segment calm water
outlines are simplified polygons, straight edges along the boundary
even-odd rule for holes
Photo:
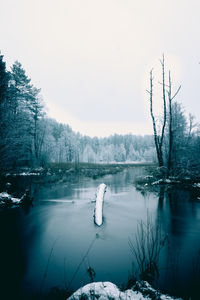
[[[74,183],[65,183],[33,186],[35,199],[33,207],[28,211],[18,208],[0,212],[0,231],[1,235],[0,260],[1,286],[0,293],[6,292],[7,296],[0,299],[10,299],[14,294],[16,299],[29,299],[38,292],[44,292],[53,286],[63,288],[69,284],[75,289],[91,281],[86,270],[89,266],[94,269],[96,274],[95,281],[111,281],[119,285],[126,283],[133,259],[128,243],[128,238],[134,238],[138,222],[142,219],[146,220],[147,212],[152,216],[153,222],[161,221],[163,230],[169,235],[170,246],[163,251],[160,264],[161,269],[158,286],[172,294],[176,294],[186,298],[191,294],[195,300],[195,284],[200,284],[198,268],[200,263],[198,256],[200,249],[200,201],[190,192],[175,188],[171,192],[157,195],[151,193],[144,195],[137,191],[133,183],[135,177],[141,170],[137,168],[127,170],[123,172],[98,179],[81,179]],[[104,210],[104,223],[100,228],[94,225],[93,216],[96,187],[103,182],[108,186],[105,197]]]

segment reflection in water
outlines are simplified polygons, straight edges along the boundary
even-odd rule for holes
[[[135,168],[113,175],[109,175],[99,179],[80,179],[73,183],[35,184],[28,182],[34,194],[34,205],[29,212],[24,212],[21,208],[7,211],[1,211],[0,227],[1,235],[1,247],[0,252],[1,274],[3,278],[4,290],[22,299],[29,299],[30,295],[39,293],[41,285],[44,292],[53,286],[64,288],[71,282],[71,286],[75,289],[91,281],[88,271],[89,266],[95,273],[95,281],[111,281],[119,285],[126,283],[133,259],[128,244],[128,238],[134,236],[139,220],[146,220],[147,210],[156,224],[159,220],[165,233],[167,233],[170,241],[169,246],[162,254],[160,265],[161,272],[157,284],[169,293],[185,296],[195,290],[193,283],[199,280],[199,275],[191,275],[197,273],[192,266],[197,259],[198,252],[200,248],[200,203],[196,201],[192,192],[183,190],[174,186],[168,190],[162,185],[157,194],[151,192],[144,195],[137,191],[133,184],[135,176],[143,172],[142,168]],[[105,198],[104,209],[104,224],[100,227],[95,226],[93,220],[94,203],[96,188],[103,181],[108,187]],[[88,247],[96,236],[92,249],[87,253]],[[12,291],[8,288],[12,285]],[[26,185],[25,180],[22,185]],[[51,252],[52,246],[56,242]],[[86,253],[87,257],[83,260]],[[45,275],[47,264],[48,268]]]
[[[1,281],[0,297],[1,299],[10,299],[14,295],[13,291],[14,291],[17,296],[20,292],[20,281],[24,274],[26,269],[26,256],[24,252],[23,246],[23,242],[20,235],[21,229],[21,225],[20,218],[21,220],[21,215],[20,211],[16,210],[10,210],[3,212],[5,213],[0,212],[0,235],[1,239],[0,250],[0,283]],[[3,295],[7,296],[4,298]]]
[[[163,208],[164,201],[165,191],[165,186],[163,185],[161,185],[159,189],[158,205],[158,209],[160,212]]]
[[[200,239],[199,235],[200,225],[200,218],[199,214],[200,210],[200,206],[196,198],[193,197],[193,193],[190,191],[184,190],[174,186],[166,189],[164,187],[160,187],[159,196],[158,213],[160,216],[165,227],[165,231],[168,232],[170,244],[165,258],[166,262],[166,266],[165,267],[167,271],[165,275],[163,286],[165,289],[170,290],[172,294],[176,294],[186,298],[192,297],[194,299],[198,299],[198,291],[197,287],[200,283],[200,267],[199,269],[199,273],[195,272],[193,267],[194,261],[198,261],[200,248]],[[198,285],[196,284],[198,276]]]

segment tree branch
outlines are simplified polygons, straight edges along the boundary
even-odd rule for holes
[[[181,84],[172,98],[171,96],[171,100],[173,100],[176,96],[180,90],[181,88]]]

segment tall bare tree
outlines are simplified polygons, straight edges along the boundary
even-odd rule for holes
[[[171,74],[169,70],[168,86],[167,84],[166,86],[165,79],[165,59],[163,54],[162,60],[160,60],[161,65],[162,69],[162,83],[161,81],[162,89],[163,114],[161,128],[161,131],[159,135],[158,133],[157,126],[153,110],[153,72],[151,69],[150,74],[150,90],[147,90],[150,96],[149,100],[150,102],[150,112],[152,120],[154,135],[154,139],[156,150],[159,167],[163,167],[164,166],[164,162],[163,145],[165,135],[165,131],[167,123],[167,114],[168,116],[168,134],[167,141],[168,139],[167,160],[166,158],[167,163],[166,168],[167,166],[167,176],[169,176],[171,172],[172,166],[172,162],[173,140],[173,125],[172,100],[176,97],[181,87],[180,85],[179,87],[173,96],[172,95],[172,87]],[[166,94],[168,94],[168,110],[167,112],[167,107]]]
[[[160,60],[162,68],[162,89],[163,109],[163,117],[162,126],[161,135],[158,134],[158,132],[155,118],[153,110],[153,70],[150,71],[150,90],[147,90],[150,96],[149,100],[150,102],[150,112],[152,120],[154,135],[154,139],[159,167],[163,167],[164,165],[163,152],[163,145],[165,130],[167,117],[166,100],[165,73],[165,65],[164,54],[162,60]]]

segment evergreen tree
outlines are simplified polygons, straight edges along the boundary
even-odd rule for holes
[[[21,166],[26,165],[30,166],[39,160],[44,133],[44,127],[43,125],[40,131],[39,121],[42,115],[42,111],[43,107],[39,96],[40,90],[34,87],[31,83],[31,79],[27,76],[25,71],[22,66],[17,60],[13,65],[11,69],[10,92],[11,97],[10,105],[12,124],[13,124],[12,129],[10,133],[11,148],[12,150],[10,154],[10,162],[13,162],[13,167]]]

